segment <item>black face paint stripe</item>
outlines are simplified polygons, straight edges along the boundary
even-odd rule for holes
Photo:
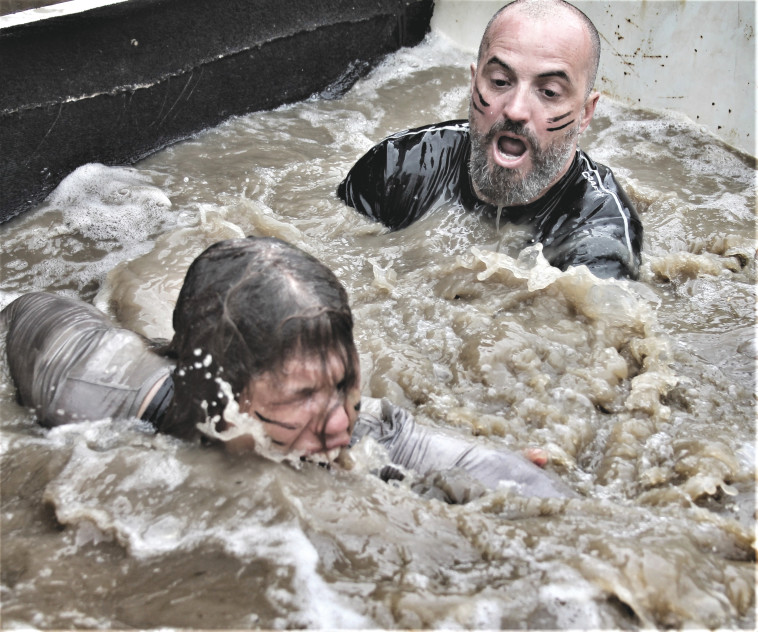
[[[562,115],[552,118],[547,119],[548,124],[549,123],[554,123],[559,121],[564,118],[565,118],[571,114],[571,110]]]
[[[265,423],[271,424],[290,430],[298,430],[297,426],[294,426],[291,424],[270,419],[264,416],[257,411],[254,411],[254,413],[259,419]]]
[[[485,101],[477,86],[476,90],[477,94],[477,95],[482,106],[486,107],[490,107],[490,104]]]
[[[474,98],[472,96],[471,103],[472,107],[479,113],[483,115],[486,113],[477,105],[477,104]]]
[[[558,131],[563,129],[570,125],[574,122],[574,118],[572,120],[568,122],[561,126],[552,128],[548,128],[547,131]]]

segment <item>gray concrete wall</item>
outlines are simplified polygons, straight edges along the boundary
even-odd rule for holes
[[[72,2],[34,11],[53,16],[24,22],[17,13],[0,19],[0,221],[5,221],[38,203],[72,170],[84,163],[127,164],[231,116],[274,107],[321,93],[327,98],[345,90],[383,56],[402,46],[418,44],[429,29],[433,0],[226,0],[130,0],[66,15],[54,13]]]

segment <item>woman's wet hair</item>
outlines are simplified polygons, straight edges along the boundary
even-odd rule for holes
[[[217,377],[229,384],[236,401],[251,380],[265,373],[282,371],[288,360],[294,357],[320,357],[325,367],[329,357],[335,354],[342,360],[345,369],[344,384],[355,387],[358,377],[358,362],[353,337],[353,321],[344,287],[329,269],[313,257],[293,246],[275,238],[248,237],[216,243],[203,252],[189,268],[173,314],[174,336],[165,354],[177,360],[174,374],[175,396],[160,425],[160,430],[185,438],[198,436],[197,424],[214,418],[218,432],[227,427],[222,414],[228,401],[220,389]]]

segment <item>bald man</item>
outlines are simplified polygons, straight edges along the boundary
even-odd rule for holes
[[[600,95],[593,90],[600,54],[600,36],[591,21],[577,8],[561,0],[517,0],[499,10],[486,27],[475,64],[471,65],[469,120],[445,122],[397,133],[372,148],[353,167],[336,191],[344,202],[393,230],[402,229],[442,203],[458,203],[466,210],[529,228],[532,236],[523,246],[540,243],[550,264],[564,270],[572,266],[585,265],[600,278],[638,278],[643,229],[634,207],[608,167],[594,162],[577,145],[592,118]]]

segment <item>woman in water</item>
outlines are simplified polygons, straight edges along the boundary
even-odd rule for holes
[[[551,497],[574,496],[569,488],[524,458],[505,450],[489,449],[468,438],[416,424],[410,413],[386,401],[361,398],[359,365],[353,337],[353,323],[345,289],[331,271],[313,257],[279,239],[250,237],[220,242],[209,247],[190,265],[173,314],[174,338],[165,348],[155,352],[138,334],[114,325],[99,310],[81,301],[46,293],[30,293],[15,300],[2,311],[9,367],[22,404],[33,409],[40,423],[49,426],[104,418],[121,419],[136,417],[149,421],[157,430],[183,438],[219,442],[234,453],[253,448],[266,454],[331,464],[345,449],[367,435],[386,447],[392,467],[383,469],[383,477],[402,477],[402,468],[422,475],[456,468],[491,489],[503,481],[513,481],[524,495]]]

